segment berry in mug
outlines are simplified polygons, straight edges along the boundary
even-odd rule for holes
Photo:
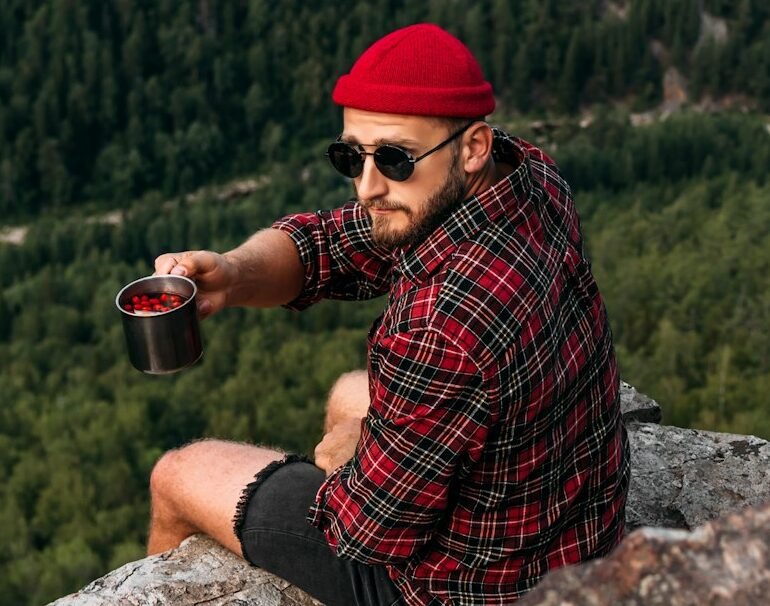
[[[146,293],[133,296],[123,304],[123,309],[128,312],[137,315],[145,316],[150,315],[156,315],[168,312],[180,306],[187,301],[187,297],[171,293]]]

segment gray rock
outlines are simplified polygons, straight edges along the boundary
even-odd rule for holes
[[[691,529],[706,522],[748,506],[770,502],[770,443],[752,436],[719,433],[650,424],[629,424],[632,459],[632,476],[626,515],[629,529],[645,526]]]
[[[770,444],[759,438],[655,425],[661,414],[657,404],[625,383],[621,386],[621,399],[632,448],[632,476],[626,515],[629,529],[648,527],[630,534],[614,554],[603,560],[550,573],[521,605],[594,605],[713,604],[730,602],[731,606],[768,603],[755,597],[769,591],[770,506],[742,512],[691,533],[676,529],[690,529],[735,511],[770,502]],[[190,606],[203,603],[212,606],[320,606],[318,602],[285,581],[249,565],[208,538],[195,535],[177,549],[128,564],[91,583],[78,592],[54,602],[51,606],[102,606],[117,604],[132,606]]]
[[[660,407],[656,401],[641,393],[628,383],[621,381],[620,386],[621,412],[625,423],[636,422],[658,423],[661,421],[662,415]]]
[[[253,567],[206,536],[196,535],[186,540],[176,549],[125,565],[86,586],[78,592],[55,601],[50,606],[110,606],[119,604],[123,606],[192,606],[204,603],[208,606],[323,606],[293,585],[271,574]]]
[[[633,532],[609,557],[582,565],[564,568],[548,574],[539,585],[517,603],[523,606],[651,606],[656,605],[679,606],[712,606],[728,604],[732,606],[756,606],[770,602],[770,504],[757,508],[751,508],[700,527],[693,532],[678,530],[644,528]]]

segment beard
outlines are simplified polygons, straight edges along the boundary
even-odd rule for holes
[[[358,202],[366,209],[373,208],[400,211],[406,215],[407,227],[400,229],[394,229],[390,217],[370,214],[372,221],[371,235],[376,245],[388,249],[392,249],[419,244],[435,231],[464,199],[465,193],[465,184],[464,173],[460,169],[458,160],[454,158],[446,179],[439,189],[430,196],[420,208],[415,209],[408,205],[395,201],[384,199],[378,199]]]

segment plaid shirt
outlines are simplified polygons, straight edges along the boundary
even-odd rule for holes
[[[372,244],[368,214],[355,202],[336,210],[289,216],[273,224],[294,239],[306,269],[304,292],[290,306],[299,310],[323,298],[364,299],[388,293],[387,305],[368,333],[368,359],[371,405],[354,458],[333,472],[319,490],[308,519],[322,530],[337,556],[372,564],[384,564],[409,605],[468,604],[512,604],[549,570],[607,554],[622,538],[629,469],[627,438],[619,410],[619,377],[605,308],[585,257],[577,213],[569,190],[549,156],[524,141],[495,129],[495,157],[515,167],[513,173],[482,193],[462,203],[431,236],[415,247],[384,252]]]

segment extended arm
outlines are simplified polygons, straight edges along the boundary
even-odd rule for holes
[[[199,288],[199,311],[204,317],[216,312],[227,306],[244,306],[267,307],[285,304],[297,297],[302,289],[304,270],[295,244],[287,234],[275,229],[266,229],[258,232],[237,248],[223,254],[210,251],[191,251],[163,254],[155,260],[155,274],[171,274],[183,275],[195,280]]]
[[[302,309],[322,299],[368,299],[383,294],[390,287],[389,274],[393,259],[388,251],[378,249],[372,241],[369,217],[356,203],[350,203],[338,209],[290,215],[274,223],[272,228],[259,231],[238,248],[223,254],[206,251],[190,251],[160,255],[155,262],[156,274],[177,273],[194,279],[199,287],[199,313],[203,318],[228,306],[246,306],[267,307],[290,304],[295,309]]]
[[[266,229],[256,233],[239,247],[224,254],[224,258],[235,268],[236,277],[229,291],[227,301],[228,306],[246,306],[266,307],[286,304],[298,296],[303,286],[304,270],[295,244],[286,233],[275,229]]]

